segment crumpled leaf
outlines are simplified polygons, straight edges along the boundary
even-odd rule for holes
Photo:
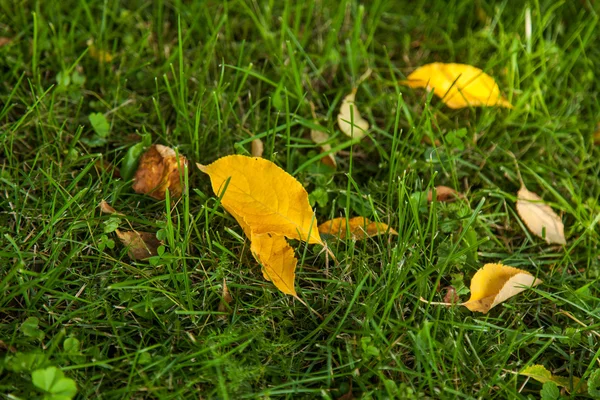
[[[471,292],[471,296],[469,300],[462,304],[471,311],[477,311],[485,314],[492,308],[513,296],[523,291],[528,287],[533,287],[543,282],[526,271],[504,265],[491,263],[485,265],[480,269],[476,273],[472,278],[470,288]]]
[[[231,155],[219,159],[208,166],[197,164],[198,168],[210,176],[213,191],[221,198],[221,203],[230,213],[234,213],[242,218],[254,234],[274,233],[313,244],[323,244],[318,232],[316,220],[308,201],[308,194],[302,185],[285,171],[267,159],[237,155]],[[225,191],[225,184],[229,180]]]
[[[353,138],[360,139],[364,137],[369,128],[369,124],[367,120],[363,119],[355,103],[355,99],[357,88],[353,88],[352,92],[343,99],[337,119],[338,125],[341,131],[346,135]]]
[[[264,145],[261,139],[254,139],[251,143],[251,153],[253,157],[262,157],[262,156],[264,152]]]
[[[157,248],[162,245],[162,242],[156,238],[156,234],[148,232],[138,231],[122,231],[116,228],[115,232],[124,246],[128,248],[128,254],[131,259],[137,260],[141,260],[158,255]]]
[[[566,244],[564,232],[564,226],[560,217],[548,205],[544,204],[542,199],[535,193],[530,191],[523,185],[517,194],[518,198],[516,205],[517,212],[529,230],[538,237],[545,239],[548,244]]]
[[[441,98],[446,105],[453,109],[482,106],[498,106],[509,108],[514,108],[500,93],[499,87],[492,77],[485,73],[480,69],[466,64],[448,63],[431,63],[418,68],[409,75],[406,80],[399,82],[412,88],[425,88]]]
[[[302,185],[290,175],[270,161],[261,158],[233,155],[221,158],[207,166],[197,164],[198,168],[210,176],[213,191],[221,198],[221,204],[237,221],[251,242],[251,251],[256,260],[262,265],[264,277],[284,293],[297,297],[294,285],[295,271],[297,260],[294,255],[294,251],[288,243],[286,237],[319,244],[323,244],[318,231],[315,216],[308,202],[308,195]]]
[[[464,198],[464,195],[449,187],[440,185],[435,187],[436,201],[441,202],[450,202],[454,201],[458,198]],[[427,196],[427,201],[430,202],[433,200],[433,191],[429,189]]]
[[[572,377],[572,386],[571,383],[571,378],[567,377],[559,376],[554,375],[542,365],[533,365],[525,368],[518,374],[530,377],[542,383],[553,382],[559,386],[565,387],[567,391],[571,392],[573,388],[577,387],[580,381],[580,378]],[[578,387],[577,393],[585,393],[587,390],[587,385],[584,383]]]
[[[146,194],[158,200],[164,200],[167,187],[169,190],[171,197],[180,197],[183,191],[183,178],[184,168],[187,164],[187,159],[181,154],[178,159],[175,151],[168,147],[161,145],[153,145],[143,154],[140,160],[139,165],[134,177],[133,190],[138,193]]]
[[[322,163],[329,166],[333,168],[337,168],[337,163],[335,157],[335,153],[331,153],[331,144],[325,144],[329,139],[329,135],[323,131],[315,130],[311,130],[311,138],[313,142],[321,147],[321,152],[324,153],[330,152],[326,156],[321,159]]]
[[[351,218],[347,221],[345,217],[340,217],[322,223],[318,228],[321,234],[327,234],[336,236],[342,239],[346,239],[348,229],[352,240],[360,240],[389,232],[391,234],[397,235],[398,233],[387,225],[380,222],[373,222],[363,217],[357,217]]]

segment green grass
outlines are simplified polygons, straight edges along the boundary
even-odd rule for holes
[[[25,2],[0,0],[0,35],[14,39],[0,51],[0,398],[42,398],[30,379],[32,370],[55,365],[78,384],[78,398],[222,398],[338,398],[351,389],[356,398],[457,398],[538,398],[542,384],[515,374],[527,365],[542,364],[558,375],[587,378],[600,364],[600,203],[600,151],[591,138],[600,117],[599,90],[600,43],[599,6],[596,1],[369,1],[257,1],[191,2],[97,1]],[[309,193],[327,193],[327,203],[314,205],[319,223],[332,217],[361,215],[389,223],[400,235],[359,241],[327,241],[340,262],[327,264],[320,247],[293,243],[300,259],[296,287],[300,297],[325,319],[265,281],[235,220],[220,207],[207,178],[193,166],[230,154],[248,154],[252,138],[265,142],[265,155],[301,181]],[[176,148],[190,160],[189,191],[178,201],[158,202],[130,191],[130,184],[98,164],[104,161],[116,165],[145,132],[155,142]],[[412,90],[397,83],[417,67],[435,61],[468,63],[492,75],[516,109],[487,108],[452,110],[422,90]],[[466,283],[484,263],[501,262],[530,271],[545,282],[482,315],[460,307],[428,306],[419,297],[441,302],[448,285]],[[567,246],[549,246],[528,232],[516,214],[517,171],[510,152],[515,154],[524,182],[563,215]],[[161,231],[167,252],[153,263],[131,261],[110,229],[97,205],[104,199],[126,215],[120,224],[148,231]],[[356,144],[337,130],[336,117],[341,100],[369,67],[374,73],[358,88],[357,105],[372,127],[369,137]],[[318,162],[319,148],[310,141],[311,104],[342,153],[334,172]],[[422,204],[413,195],[434,185],[448,185],[466,194],[468,202]],[[89,114],[100,112],[107,117],[111,128],[105,144],[93,147]],[[218,312],[224,279],[234,297],[229,315]],[[115,56],[105,64],[92,57],[87,41]],[[531,13],[532,35],[525,37],[526,11]],[[39,330],[22,325],[31,316],[39,319]],[[78,339],[81,349],[65,347],[67,337]],[[446,135],[465,127],[467,136]]]

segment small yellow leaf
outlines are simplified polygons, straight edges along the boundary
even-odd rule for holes
[[[308,194],[302,185],[289,174],[267,159],[237,155],[232,155],[221,158],[207,166],[197,164],[198,168],[210,176],[213,191],[222,198],[221,203],[225,209],[235,216],[238,222],[242,219],[251,232],[251,236],[269,233],[318,244],[323,244],[318,232],[316,219],[308,201]]]
[[[534,277],[529,272],[512,267],[499,264],[486,264],[476,272],[472,279],[470,288],[471,292],[471,296],[469,300],[462,304],[472,311],[478,311],[485,314],[492,308],[513,296],[523,291],[528,287],[535,286],[543,282],[541,280]]]
[[[356,217],[352,218],[347,221],[345,217],[339,217],[323,223],[318,227],[320,233],[334,235],[342,239],[346,239],[348,229],[353,240],[360,240],[389,232],[391,234],[397,235],[397,232],[384,223],[377,222],[373,222],[363,217]]]
[[[571,390],[579,385],[580,379],[576,377],[572,377],[572,386],[571,383],[571,378],[567,377],[559,376],[554,375],[542,365],[534,365],[526,368],[522,370],[519,374],[533,378],[541,383],[552,382],[559,386],[565,387],[567,391],[571,392]],[[577,393],[585,393],[587,390],[587,385],[584,383],[578,388]]]
[[[331,153],[331,145],[327,144],[322,144],[329,140],[329,136],[327,133],[317,130],[311,130],[311,138],[314,143],[321,146],[321,152],[325,153],[329,152],[325,157],[321,159],[322,163],[336,169],[337,165],[334,153]]]
[[[118,229],[115,232],[117,236],[123,244],[124,246],[128,248],[128,254],[131,259],[138,260],[142,260],[158,254],[157,251],[158,247],[163,243],[157,239],[155,234],[147,232],[137,231],[122,231]]]
[[[544,204],[542,199],[535,193],[528,190],[523,186],[519,191],[517,195],[518,199],[516,203],[516,208],[519,215],[525,224],[532,233],[541,238],[545,239],[548,244],[554,243],[564,245],[566,242],[564,232],[564,226],[560,217],[548,205]]]
[[[264,150],[264,145],[261,139],[254,139],[251,143],[251,153],[253,157],[262,157]]]
[[[497,84],[494,79],[478,68],[466,64],[446,63],[431,63],[418,68],[409,75],[406,80],[399,82],[412,88],[425,88],[434,92],[450,108],[457,109],[472,106],[499,106],[509,108],[514,108],[501,94]]]
[[[99,49],[92,43],[90,44],[89,45],[89,53],[91,57],[95,59],[101,63],[109,63],[114,59],[113,55],[109,52],[105,50]]]
[[[187,159],[181,155],[178,158],[175,151],[168,147],[161,145],[152,145],[142,156],[138,168],[134,177],[133,190],[138,193],[146,194],[158,200],[164,200],[166,195],[166,190],[168,187],[171,197],[177,198],[181,196],[183,189],[183,183],[179,176],[184,174],[184,168],[187,164]]]
[[[296,297],[296,292],[294,286],[295,272],[297,260],[294,255],[294,251],[283,236],[274,234],[266,233],[264,234],[253,234],[251,238],[251,251],[256,259],[260,262],[263,267],[263,275],[266,280],[270,281],[282,292]]]
[[[338,125],[341,131],[349,137],[360,139],[365,136],[366,132],[369,128],[369,122],[363,119],[358,109],[355,104],[355,97],[357,90],[355,87],[350,94],[349,94],[343,99],[337,119]]]

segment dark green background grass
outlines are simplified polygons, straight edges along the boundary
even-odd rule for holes
[[[0,397],[24,399],[42,395],[31,383],[31,369],[55,365],[78,383],[78,398],[337,398],[351,390],[357,398],[521,398],[537,397],[542,385],[515,374],[527,365],[540,364],[563,376],[587,377],[600,366],[599,152],[592,139],[600,114],[599,92],[600,45],[597,1],[369,1],[225,1],[221,2],[65,1],[0,1],[0,36],[13,38],[0,54]],[[319,247],[293,244],[301,261],[296,286],[300,297],[325,319],[265,282],[237,223],[219,207],[206,178],[194,166],[194,162],[208,163],[223,155],[249,153],[251,139],[259,137],[265,142],[265,156],[295,176],[312,196],[320,223],[331,217],[361,215],[388,223],[400,233],[358,242],[327,240],[340,263],[327,263]],[[97,166],[103,161],[116,165],[145,132],[155,142],[175,147],[191,160],[188,190],[180,201],[160,202],[130,192],[130,183]],[[397,84],[418,66],[435,61],[468,63],[493,75],[515,110],[492,108],[450,110],[437,98]],[[448,286],[466,284],[482,264],[500,261],[529,271],[545,282],[482,315],[459,307],[427,306],[419,297],[441,302]],[[515,153],[524,182],[562,214],[568,245],[550,246],[528,233],[516,214],[517,168],[509,152]],[[167,252],[152,262],[132,262],[111,231],[111,216],[101,215],[97,207],[102,198],[126,214],[120,226],[161,233]],[[337,130],[336,117],[341,100],[369,67],[374,73],[358,88],[357,105],[372,127],[369,137],[354,145]],[[310,141],[311,101],[334,146],[342,147],[336,172],[318,162],[319,148]],[[414,194],[440,183],[466,193],[467,202],[425,204]],[[103,112],[111,125],[106,145],[94,146],[89,113]],[[227,315],[218,312],[224,278],[234,298]],[[88,40],[115,57],[105,64],[90,55]],[[21,326],[28,317],[37,317],[44,337]],[[79,339],[81,350],[65,349],[66,337]],[[531,12],[532,36],[525,37],[526,11]],[[24,358],[29,364],[15,367]]]

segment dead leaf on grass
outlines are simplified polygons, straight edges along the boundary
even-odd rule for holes
[[[226,313],[230,311],[231,310],[229,306],[229,305],[233,300],[233,298],[229,290],[225,279],[223,279],[222,296],[222,298],[219,304],[218,309],[219,312]]]
[[[530,191],[523,185],[517,194],[518,198],[516,204],[516,208],[519,215],[529,230],[538,237],[545,239],[548,244],[558,244],[565,245],[566,241],[564,233],[564,226],[560,217],[548,205],[544,204],[542,199],[535,193]]]
[[[134,177],[133,190],[138,193],[146,194],[158,200],[164,200],[167,188],[172,198],[176,198],[180,197],[183,191],[184,172],[187,165],[187,159],[182,155],[177,156],[176,152],[171,148],[161,145],[153,145],[143,154],[140,160],[139,165]]]
[[[365,136],[369,128],[369,123],[361,115],[355,103],[355,99],[357,88],[353,88],[352,92],[343,99],[337,119],[338,125],[341,131],[346,135],[352,138],[360,139]]]
[[[318,228],[321,234],[326,234],[333,235],[341,239],[346,239],[348,231],[352,240],[360,240],[389,232],[391,234],[397,235],[397,232],[386,224],[379,222],[373,222],[363,217],[355,217],[348,220],[344,217],[340,217],[322,223]]]
[[[558,386],[562,386],[570,393],[574,388],[578,386],[581,379],[577,377],[566,377],[554,375],[542,365],[532,365],[519,372],[519,375],[522,375],[530,377],[541,383],[554,382]],[[577,393],[585,393],[587,390],[587,385],[583,382],[578,388]],[[572,380],[572,386],[571,383],[571,378]]]
[[[321,153],[329,153],[324,157],[320,159],[322,163],[329,166],[333,168],[337,168],[337,163],[335,157],[335,153],[331,152],[331,144],[325,144],[329,139],[329,135],[323,131],[315,130],[311,130],[310,135],[313,142],[321,147]]]
[[[436,186],[435,189],[436,197],[436,201],[441,202],[450,202],[454,201],[458,198],[464,198],[464,195],[449,187],[445,186]],[[427,201],[430,202],[433,200],[433,190],[429,189],[427,196]]]
[[[131,259],[137,260],[141,260],[158,255],[157,248],[163,244],[156,238],[156,234],[142,231],[122,231],[118,229],[114,231],[124,246],[128,248],[128,254]]]

